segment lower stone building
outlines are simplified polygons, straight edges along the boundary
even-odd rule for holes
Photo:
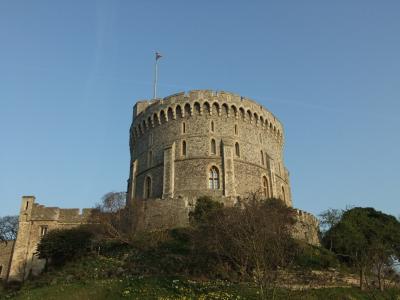
[[[37,246],[41,238],[49,231],[55,229],[65,229],[75,227],[87,223],[91,210],[84,208],[81,214],[79,209],[63,209],[56,207],[47,207],[37,204],[34,196],[23,196],[22,201],[19,218],[19,227],[16,241],[13,248],[13,252],[10,259],[10,266],[8,272],[8,281],[21,281],[31,275],[38,275],[44,268],[45,261],[38,258],[37,253]]]
[[[8,277],[8,273],[11,261],[11,258],[14,246],[14,241],[3,241],[5,242],[0,242],[0,280],[4,280]]]

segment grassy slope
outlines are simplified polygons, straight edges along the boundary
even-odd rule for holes
[[[49,271],[38,278],[34,280],[26,282],[21,290],[13,295],[9,294],[9,299],[25,299],[40,300],[55,299],[59,300],[68,299],[94,299],[98,300],[105,299],[182,299],[259,299],[258,289],[248,284],[234,284],[224,281],[194,281],[186,278],[166,276],[152,277],[135,276],[126,272],[118,273],[118,268],[124,266],[123,261],[114,257],[100,257],[87,257],[78,261],[69,263],[61,269]],[[355,288],[331,288],[315,290],[300,291],[278,290],[275,299],[316,299],[342,299],[354,300],[359,299],[400,299],[400,291],[388,291],[381,293],[377,291],[362,292]],[[6,297],[6,293],[0,289],[0,298]]]
[[[16,297],[12,297],[12,299],[30,299],[34,300],[53,299],[57,299],[61,300],[68,299],[94,299],[98,300],[105,299],[202,299],[258,299],[257,290],[248,286],[238,285],[233,285],[223,282],[195,282],[182,279],[162,278],[135,278],[98,280],[94,280],[83,282],[75,282],[58,284],[36,288],[23,289]],[[293,291],[281,290],[276,293],[277,299],[322,299],[326,300],[331,299],[400,299],[400,292],[388,291],[384,293],[374,292],[362,292],[354,288],[332,288],[325,289],[302,291]]]

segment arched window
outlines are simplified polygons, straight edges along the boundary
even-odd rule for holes
[[[261,155],[261,164],[264,165],[264,155],[262,149],[260,153]]]
[[[211,154],[216,154],[216,143],[214,139],[211,139],[211,146],[210,144],[211,150]]]
[[[286,204],[286,197],[285,190],[284,186],[282,186],[282,199]]]
[[[240,148],[239,143],[236,142],[235,145],[235,153],[237,157],[240,157]]]
[[[152,186],[151,177],[147,176],[145,179],[144,194],[144,198],[146,199],[151,197],[151,192]]]
[[[170,106],[167,111],[167,116],[168,120],[172,120],[175,119],[174,116],[173,110]]]
[[[263,194],[265,198],[269,198],[270,196],[269,187],[268,178],[265,176],[264,175],[262,179],[263,189]]]
[[[187,152],[186,141],[182,141],[182,155],[185,156],[186,156]]]
[[[147,164],[148,162],[148,167],[150,167],[153,163],[153,155],[152,151],[149,151],[148,153]]]
[[[186,133],[186,126],[185,122],[182,122],[182,133]]]
[[[190,117],[191,113],[191,108],[189,103],[186,103],[184,107],[184,112],[186,117]]]
[[[175,113],[176,111],[176,115],[178,118],[178,116],[182,117],[182,109],[180,105],[177,105],[176,108]]]
[[[219,189],[219,171],[217,167],[213,166],[209,171],[209,188],[213,190]]]
[[[200,103],[196,102],[195,101],[194,108],[195,113],[199,115],[200,113],[201,108]]]
[[[210,126],[211,132],[214,132],[214,123],[212,120]]]

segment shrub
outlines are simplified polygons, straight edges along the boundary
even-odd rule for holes
[[[319,269],[336,268],[340,266],[340,264],[335,254],[332,252],[322,247],[313,246],[308,244],[301,244],[301,250],[299,254],[296,258],[296,265],[302,268],[307,269]]]
[[[94,234],[86,227],[76,227],[78,228],[66,229],[60,229],[52,230],[42,238],[37,248],[38,257],[46,260],[46,267],[48,262],[56,266],[62,265],[69,260],[82,256],[89,252],[91,248],[91,242]]]
[[[222,209],[223,207],[223,203],[215,201],[211,198],[207,196],[202,196],[204,197],[201,197],[197,200],[196,205],[194,211],[189,213],[189,217],[191,225],[199,225],[204,224],[208,222],[211,215],[216,212]]]

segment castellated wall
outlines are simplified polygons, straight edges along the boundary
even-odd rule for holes
[[[11,261],[12,251],[13,251],[14,241],[8,241],[6,242],[0,242],[0,280],[4,280],[7,278],[8,274],[9,266]]]
[[[284,138],[282,125],[270,111],[254,101],[231,93],[199,90],[172,95],[163,99],[148,101],[139,101],[135,106],[133,112],[133,120],[130,131],[131,168],[128,183],[128,204],[134,206],[136,201],[146,199],[164,199],[172,197],[192,198],[207,195],[217,197],[242,198],[256,191],[261,191],[267,197],[281,198],[288,206],[292,206],[289,178],[289,174],[283,163],[283,152]],[[210,188],[210,169],[216,167],[218,179],[217,187]]]
[[[79,209],[61,209],[57,207],[47,207],[35,203],[35,197],[31,196],[23,196],[22,201],[19,218],[19,228],[17,238],[15,242],[14,249],[11,259],[8,281],[21,281],[30,275],[37,275],[44,269],[44,260],[40,260],[35,253],[38,244],[42,236],[52,229],[65,229],[75,227],[80,225],[86,223],[91,213],[91,209],[83,209],[81,214]]]
[[[319,232],[319,221],[315,216],[308,212],[297,209],[295,209],[297,223],[295,224],[293,234],[294,238],[305,241],[312,245],[320,245]]]

